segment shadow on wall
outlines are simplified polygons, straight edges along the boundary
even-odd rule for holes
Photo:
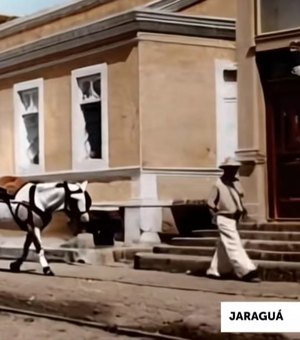
[[[210,229],[216,229],[216,226],[212,222],[212,216],[210,212],[206,200],[197,200],[189,201],[189,200],[184,203],[174,202],[174,204],[171,208],[172,213],[176,227],[180,236],[191,236],[193,230]]]
[[[113,211],[100,211],[92,210],[90,213],[90,221],[86,230],[88,233],[92,233],[94,241],[95,246],[113,246],[115,241],[124,241],[124,208],[120,208],[119,210]]]
[[[161,241],[164,242],[175,235],[186,236],[192,236],[192,230],[210,229],[212,230],[217,228],[212,222],[212,217],[207,204],[205,200],[192,200],[194,201],[174,202],[172,207],[162,209],[166,212],[163,217],[163,229],[160,235]],[[94,242],[96,246],[113,246],[115,241],[124,241],[124,207],[120,207],[118,211],[100,211],[92,210],[90,213],[90,221],[86,230],[89,233],[93,234]]]

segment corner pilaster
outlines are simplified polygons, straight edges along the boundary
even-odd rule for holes
[[[133,200],[137,202],[134,206],[125,208],[125,244],[129,245],[134,243],[151,244],[157,244],[161,242],[158,234],[162,229],[162,208],[156,205],[158,201],[157,182],[157,176],[154,174],[145,174],[141,173],[133,179],[132,190]]]

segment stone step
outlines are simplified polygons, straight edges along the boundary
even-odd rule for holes
[[[153,253],[162,254],[188,255],[197,256],[210,256],[214,255],[215,247],[197,247],[179,246],[175,246],[162,245],[153,247]],[[300,252],[291,252],[273,251],[269,251],[250,249],[246,249],[247,252],[250,258],[254,260],[278,261],[295,262],[300,262]]]
[[[196,237],[175,237],[171,239],[169,244],[171,245],[182,246],[208,246],[213,247],[215,246],[218,239],[217,237],[200,237],[202,238]]]
[[[256,222],[248,221],[242,221],[244,222],[240,222],[238,228],[240,230],[257,230],[259,227],[257,223]]]
[[[200,276],[204,276],[212,258],[212,257],[184,255],[164,254],[144,253],[136,253],[134,260],[134,269],[162,271],[174,273],[183,273],[190,271]],[[258,266],[260,277],[266,281],[286,281],[293,282],[300,281],[300,263],[288,262],[260,261],[256,260],[255,262]]]
[[[192,236],[200,238],[205,237],[205,238],[209,238],[213,237],[214,238],[218,237],[219,233],[219,231],[217,230],[199,229],[201,230],[196,230],[192,231]],[[176,239],[178,237],[177,235]]]
[[[291,241],[300,241],[300,231],[298,232],[275,231],[247,230],[240,230],[239,233],[241,238],[244,239],[268,240]],[[218,231],[216,230],[195,230],[192,235],[196,237],[217,237],[218,235]]]
[[[195,271],[201,271],[205,272],[209,265],[212,257],[204,257],[183,255],[165,254],[143,253],[136,253],[134,260],[134,269],[141,269],[150,270],[163,271],[177,273],[184,273],[188,270]]]
[[[287,231],[294,232],[300,232],[300,222],[270,222],[258,224],[255,222],[248,221],[244,221],[239,224],[239,230],[251,230],[272,231],[284,231],[289,232]]]
[[[212,256],[215,250],[215,247],[209,247],[202,246],[204,247],[190,246],[181,246],[163,245],[153,246],[153,253],[158,254],[167,254],[182,255],[203,256]]]
[[[300,242],[294,241],[265,240],[253,240],[243,239],[242,242],[246,249],[265,250],[275,251],[290,252],[300,252]],[[206,246],[215,247],[218,238],[214,237],[189,237],[191,238],[185,237],[186,238],[181,237],[177,237],[172,239],[170,243],[171,245],[184,246],[188,246],[201,247]]]

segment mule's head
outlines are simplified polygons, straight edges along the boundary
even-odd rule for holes
[[[91,205],[91,198],[86,189],[88,182],[86,181],[82,183],[74,183],[76,184],[65,182],[59,183],[55,186],[64,188],[65,192],[65,200],[64,209],[67,215],[72,219],[78,220],[83,223],[89,222],[89,212]]]

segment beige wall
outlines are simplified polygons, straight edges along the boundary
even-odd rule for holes
[[[45,148],[45,169],[50,172],[64,170],[72,168],[72,156],[71,133],[71,103],[70,96],[71,98],[70,75],[66,75],[58,78],[46,79],[44,86],[44,95],[45,111],[44,124],[45,128],[44,132]]]
[[[186,199],[197,200],[207,199],[213,184],[216,180],[216,177],[205,176],[201,177],[191,176],[157,176],[158,194],[158,198],[162,200],[182,200]]]
[[[14,172],[14,139],[13,128],[14,130],[13,121],[13,109],[12,104],[13,100],[12,89],[4,89],[0,91],[0,173],[5,174],[10,174]]]
[[[218,17],[223,18],[236,18],[237,12],[237,1],[239,0],[206,0],[208,1],[203,1],[182,11],[182,13],[192,15],[201,15]]]
[[[124,201],[129,200],[132,196],[132,184],[130,180],[124,180],[122,181],[113,181],[109,183],[102,183],[90,182],[87,189],[94,203],[104,201]]]
[[[138,107],[138,71],[137,48],[133,46],[126,46],[108,52],[79,59],[64,64],[6,80],[1,82],[0,89],[0,98],[1,102],[0,115],[1,122],[0,127],[0,139],[3,150],[0,157],[3,161],[4,172],[13,173],[13,105],[12,88],[14,83],[35,79],[40,77],[44,78],[45,134],[45,167],[48,172],[71,170],[71,82],[70,73],[74,69],[108,61],[108,103],[109,125],[109,166],[114,167],[129,166],[139,164],[139,130]]]
[[[140,84],[140,100],[143,167],[214,167],[216,163],[216,121],[215,66],[215,59],[234,60],[235,56],[233,45],[225,47],[216,41],[191,39],[187,38],[171,43],[167,41],[146,41],[142,41],[139,46]]]
[[[91,22],[102,19],[109,16],[118,14],[122,12],[147,3],[150,0],[119,0],[100,5],[84,12],[62,18],[52,22],[41,25],[38,27],[21,32],[17,32],[17,33],[0,40],[0,50],[2,51],[29,42],[38,40],[47,36]]]
[[[109,90],[108,95],[109,101],[108,105],[109,117],[109,135],[110,167],[114,167],[139,165],[140,161],[139,148],[140,139],[139,132],[139,93],[138,56],[138,52],[137,48],[129,49],[120,48],[119,50],[115,50],[109,65]]]

